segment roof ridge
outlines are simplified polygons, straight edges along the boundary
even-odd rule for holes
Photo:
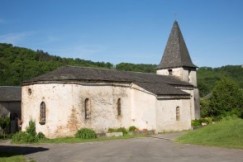
[[[118,72],[133,73],[142,74],[146,74],[157,75],[154,73],[143,72],[131,71],[125,71],[116,69],[112,69],[101,67],[90,67],[80,66],[68,65],[64,65],[66,66],[62,66],[58,68],[69,67],[77,68],[90,69],[95,69],[100,70],[113,71]]]

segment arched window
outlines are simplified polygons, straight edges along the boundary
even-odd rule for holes
[[[31,95],[32,93],[32,92],[31,88],[28,88],[28,94]]]
[[[90,119],[91,115],[91,106],[89,98],[86,98],[85,101],[84,105],[85,115],[85,119]]]
[[[122,99],[118,98],[117,103],[117,115],[120,116],[121,116],[121,100]]]
[[[179,121],[180,119],[180,107],[178,105],[176,108],[176,121]]]
[[[43,125],[46,123],[46,106],[45,102],[41,102],[40,107],[40,118],[39,122],[42,126]]]

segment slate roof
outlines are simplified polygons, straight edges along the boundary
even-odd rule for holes
[[[167,42],[166,48],[165,48],[163,56],[160,63],[157,68],[159,69],[163,69],[179,67],[196,68],[198,68],[192,62],[187,48],[182,34],[177,21],[175,21],[172,28],[170,35]]]
[[[0,102],[15,101],[21,101],[21,87],[15,86],[0,86]]]
[[[51,72],[45,74],[23,82],[23,85],[26,85],[44,82],[48,81],[52,82],[59,81],[63,81],[67,82],[72,81],[82,81],[91,82],[95,81],[106,82],[132,83],[136,84],[144,89],[157,95],[189,95],[179,89],[173,87],[176,86],[185,86],[192,87],[192,85],[186,82],[181,81],[171,76],[163,76],[149,73],[129,72],[113,70],[82,67],[70,66],[65,66],[57,69]]]

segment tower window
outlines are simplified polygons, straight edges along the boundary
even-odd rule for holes
[[[172,69],[168,69],[169,75],[172,75],[172,71],[173,73]]]
[[[85,115],[85,119],[90,119],[91,115],[91,106],[89,98],[86,98],[85,101],[84,105]]]
[[[191,73],[191,70],[189,70],[188,73],[188,80],[190,83],[191,79],[191,75],[190,77]]]
[[[122,99],[118,98],[117,103],[117,115],[120,116],[121,116],[121,100]]]
[[[176,108],[176,121],[179,121],[180,119],[180,107],[178,105]]]
[[[45,102],[41,102],[40,107],[40,118],[39,122],[42,126],[43,125],[46,123],[46,106]]]

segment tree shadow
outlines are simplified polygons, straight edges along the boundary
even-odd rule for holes
[[[34,153],[39,152],[50,150],[47,148],[40,147],[36,147],[20,146],[0,146],[0,157],[8,157],[18,155],[25,155]]]

